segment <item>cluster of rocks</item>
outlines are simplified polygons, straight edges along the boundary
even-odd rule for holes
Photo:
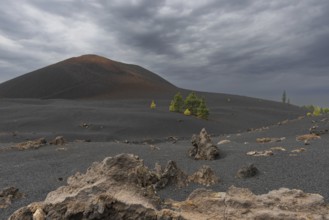
[[[105,219],[211,219],[329,219],[329,207],[324,201],[322,196],[315,194],[308,194],[298,190],[281,189],[272,191],[263,195],[256,195],[247,189],[231,187],[227,192],[217,192],[205,189],[197,189],[184,201],[179,202],[171,200],[164,202],[157,195],[156,190],[171,184],[179,186],[185,185],[187,176],[179,170],[174,162],[170,161],[164,169],[158,167],[155,171],[147,168],[138,156],[127,154],[123,154],[106,158],[101,162],[94,162],[85,174],[78,173],[70,177],[67,184],[48,194],[44,201],[33,203],[18,210],[10,216],[9,220],[33,219],[37,220],[52,219],[84,219],[88,220]],[[213,176],[212,171],[207,167],[202,167],[200,171],[190,177],[190,179],[196,179]]]
[[[309,130],[310,134],[314,134],[319,136],[322,135],[327,134],[329,131],[329,119],[327,118],[323,118],[323,119],[316,123],[315,121],[314,124]]]
[[[121,217],[129,219],[139,219],[148,216],[156,216],[160,215],[156,210],[162,204],[157,192],[169,185],[173,185],[179,188],[184,187],[190,182],[194,182],[206,185],[211,185],[219,181],[210,167],[203,167],[193,175],[189,177],[186,173],[179,169],[174,161],[168,161],[167,165],[163,168],[157,164],[155,170],[151,170],[146,167],[141,159],[137,156],[129,154],[121,154],[114,157],[105,158],[101,163],[96,162],[89,168],[85,174],[78,173],[68,179],[68,185],[58,188],[56,191],[49,193],[45,201],[38,203],[34,203],[15,212],[10,219],[33,218],[37,216],[44,216],[40,219],[50,218],[51,219],[70,219],[76,216],[80,216],[86,219],[102,219],[111,216],[115,216]],[[146,210],[140,213],[141,208]]]

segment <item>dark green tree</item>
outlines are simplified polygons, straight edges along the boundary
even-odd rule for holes
[[[181,94],[178,92],[174,97],[170,104],[169,109],[172,112],[183,112],[184,102]]]
[[[282,102],[285,103],[286,103],[287,98],[286,93],[285,89],[282,95]]]
[[[184,108],[188,109],[190,110],[192,115],[197,115],[197,108],[200,106],[201,100],[194,92],[191,92],[186,98],[184,102]]]
[[[201,99],[201,101],[199,107],[197,109],[197,117],[203,119],[208,119],[209,114],[209,110],[207,109],[206,104],[204,99]]]

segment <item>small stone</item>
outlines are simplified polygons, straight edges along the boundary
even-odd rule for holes
[[[254,165],[255,164],[250,164],[245,166],[244,166],[238,170],[237,175],[237,177],[242,178],[248,178],[253,177],[258,174],[259,171],[258,170]]]
[[[304,152],[307,150],[304,148],[297,148],[299,149],[295,149],[290,152],[292,153],[299,153]]]
[[[271,150],[276,151],[286,151],[286,149],[280,146],[276,147],[272,147]]]
[[[246,155],[251,156],[271,156],[273,155],[273,151],[269,150],[265,150],[263,151],[250,151],[246,153]]]
[[[231,142],[232,141],[225,139],[227,140],[222,140],[217,143],[217,145],[221,145],[226,144]]]

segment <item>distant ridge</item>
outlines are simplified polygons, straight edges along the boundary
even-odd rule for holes
[[[28,98],[51,99],[92,99],[115,98],[141,98],[166,97],[173,94],[178,88],[154,73],[137,65],[127,64],[115,61],[96,55],[84,55],[79,57],[75,57],[53,64],[18,77],[0,84],[0,97],[5,98]]]

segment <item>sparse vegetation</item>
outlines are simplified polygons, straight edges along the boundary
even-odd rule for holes
[[[314,108],[313,115],[314,116],[320,116],[322,112],[322,111],[321,107],[317,106]]]
[[[206,105],[205,99],[203,98],[198,97],[194,92],[192,92],[183,100],[182,94],[178,93],[176,94],[171,102],[169,107],[169,111],[174,112],[181,112],[185,115],[193,115],[198,117],[199,118],[204,119],[208,119],[209,113],[209,111]],[[183,108],[184,109],[186,110],[184,112]]]
[[[307,116],[319,116],[323,114],[328,114],[329,112],[329,108],[323,108],[319,106],[310,105],[302,106],[308,110],[310,111],[307,114]]]
[[[155,109],[156,107],[155,101],[153,99],[150,106],[151,109]]]

